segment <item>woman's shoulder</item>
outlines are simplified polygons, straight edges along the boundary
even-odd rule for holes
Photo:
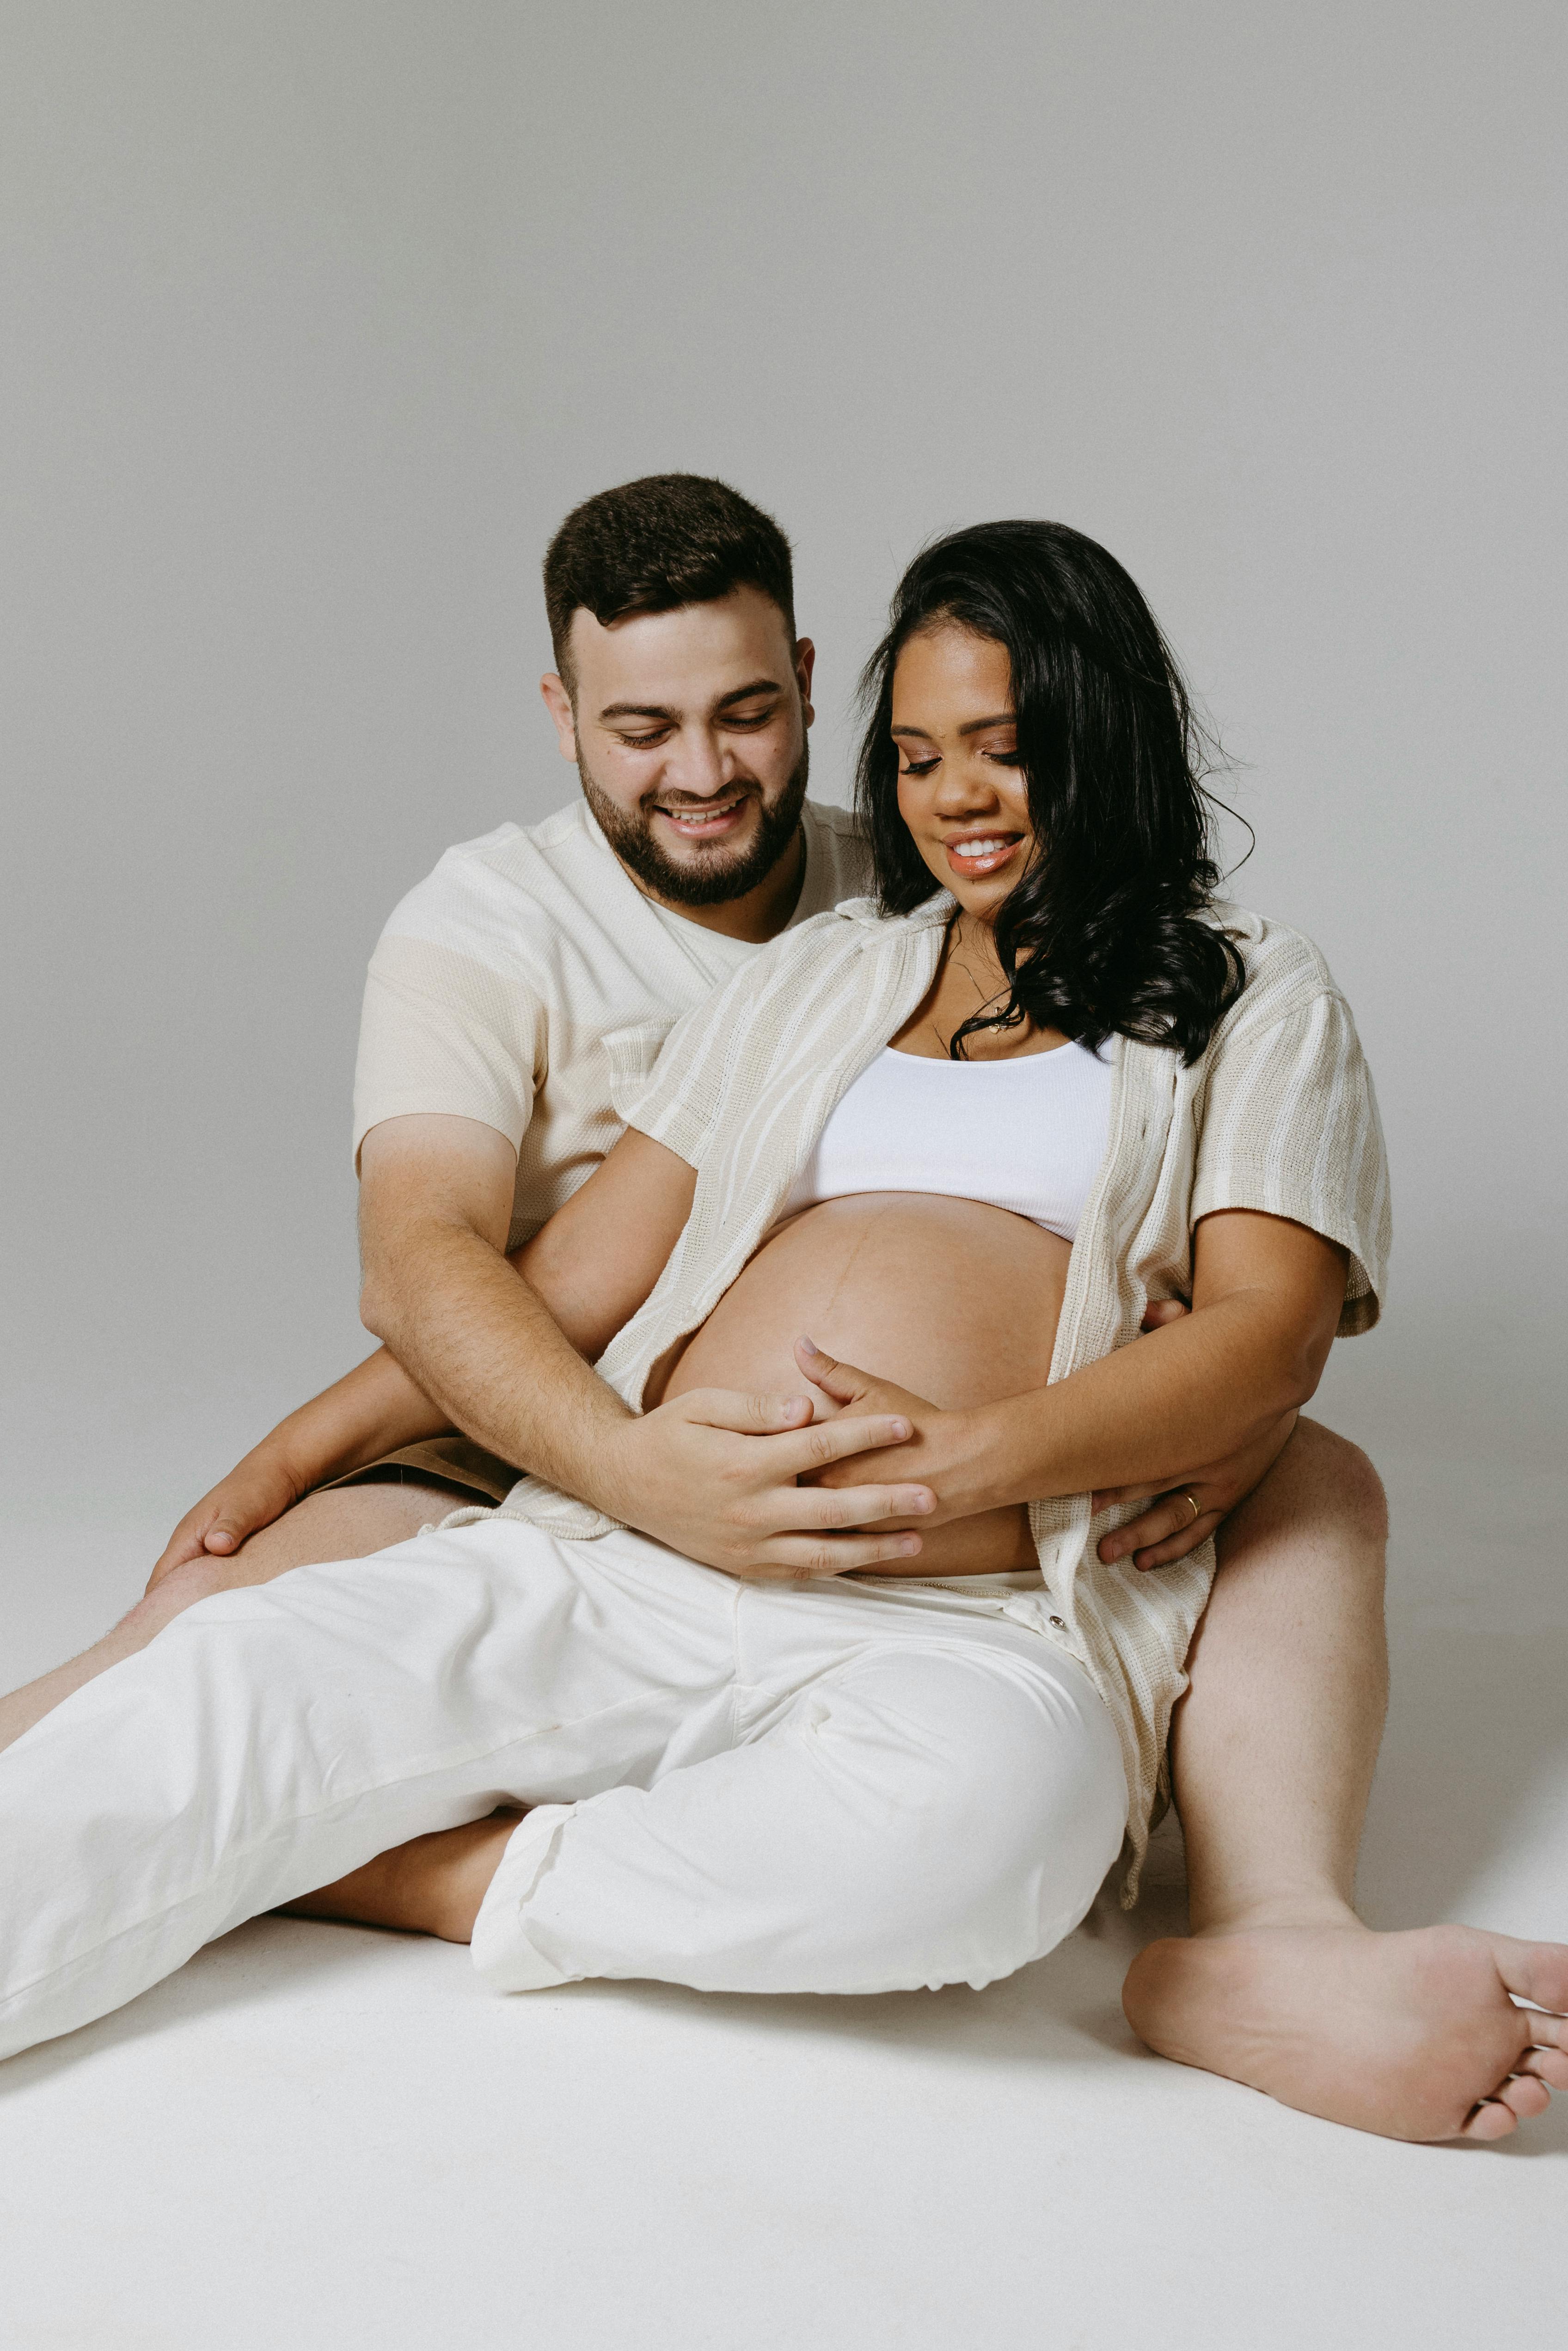
[[[1230,902],[1216,900],[1207,908],[1205,918],[1231,943],[1240,958],[1243,984],[1218,1027],[1216,1037],[1260,1022],[1278,1023],[1325,996],[1344,1001],[1322,952],[1306,933]]]

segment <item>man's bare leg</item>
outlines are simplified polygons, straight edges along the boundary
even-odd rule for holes
[[[362,1557],[416,1535],[420,1528],[461,1506],[461,1498],[447,1488],[420,1482],[374,1482],[312,1493],[227,1557],[204,1556],[173,1570],[105,1636],[81,1655],[0,1700],[0,1749],[5,1749],[70,1694],[110,1667],[143,1648],[170,1620],[197,1601],[223,1590],[267,1583],[298,1566]]]
[[[1384,1501],[1375,1471],[1356,1447],[1304,1420],[1272,1472],[1223,1529],[1220,1573],[1189,1659],[1191,1686],[1173,1725],[1172,1773],[1186,1844],[1192,1936],[1151,1944],[1130,1969],[1123,2001],[1133,2028],[1160,2053],[1243,2081],[1298,2107],[1371,2131],[1409,2139],[1502,2137],[1549,2103],[1547,2084],[1568,2089],[1568,2025],[1514,2008],[1511,1991],[1549,2011],[1568,2011],[1568,1949],[1448,1926],[1399,1934],[1374,1934],[1353,1910],[1355,1861],[1386,1707],[1386,1658],[1383,1614]]]

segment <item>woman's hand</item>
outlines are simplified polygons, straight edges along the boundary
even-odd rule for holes
[[[146,1590],[151,1593],[174,1569],[204,1556],[233,1557],[250,1535],[278,1519],[300,1498],[295,1484],[277,1458],[259,1447],[214,1488],[180,1520],[154,1567]]]
[[[804,1375],[846,1414],[896,1415],[908,1426],[908,1435],[884,1468],[923,1480],[933,1495],[935,1506],[927,1523],[939,1524],[975,1510],[976,1503],[956,1500],[956,1477],[964,1451],[961,1432],[962,1415],[947,1411],[895,1384],[823,1353],[809,1338],[796,1342],[794,1352]],[[841,1491],[856,1476],[852,1463],[841,1462],[810,1475],[810,1483]]]
[[[1263,1437],[1225,1461],[1193,1473],[1178,1486],[1162,1490],[1148,1509],[1100,1540],[1096,1554],[1107,1565],[1131,1555],[1135,1569],[1145,1572],[1176,1562],[1202,1544],[1267,1475],[1295,1427],[1298,1413],[1294,1409],[1285,1414]],[[1148,1489],[1131,1488],[1095,1491],[1092,1503],[1096,1512],[1119,1502],[1146,1499]]]
[[[813,1423],[810,1400],[695,1388],[600,1435],[595,1489],[613,1514],[689,1557],[743,1580],[799,1582],[915,1557],[922,1545],[909,1525],[931,1514],[935,1497],[924,1484],[865,1484],[864,1453],[906,1446],[915,1432],[907,1416],[880,1410]],[[835,1467],[843,1484],[806,1482]]]

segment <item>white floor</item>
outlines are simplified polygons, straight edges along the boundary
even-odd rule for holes
[[[555,2351],[951,2351],[951,2346],[1542,2346],[1563,2339],[1568,2100],[1502,2148],[1412,2149],[1333,2128],[1142,2053],[1123,2024],[1116,1992],[1130,1949],[1179,1916],[1180,1848],[1164,1833],[1153,1893],[1132,1925],[1106,1911],[1048,1960],[991,1991],[848,2001],[710,1999],[658,1987],[592,1985],[502,2001],[480,1990],[457,1949],[371,1933],[267,1919],[238,1932],[123,2013],[0,2070],[0,2336],[9,2351],[348,2351],[547,2344]],[[1399,1523],[1392,1609],[1397,1697],[1363,1870],[1364,1907],[1380,1925],[1449,1917],[1568,1938],[1568,1606],[1562,1573],[1563,1480],[1490,1484],[1473,1465],[1385,1462]],[[131,1588],[152,1531],[17,1531],[5,1539],[6,1677],[20,1677],[87,1635]]]

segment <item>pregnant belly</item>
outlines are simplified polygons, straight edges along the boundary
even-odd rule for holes
[[[1066,1241],[1005,1210],[970,1200],[915,1193],[852,1195],[806,1209],[773,1233],[644,1399],[649,1405],[700,1386],[810,1395],[818,1418],[833,1417],[839,1407],[804,1380],[791,1353],[795,1338],[807,1334],[827,1352],[949,1409],[982,1405],[1046,1384],[1071,1253]],[[917,1575],[991,1573],[1037,1564],[1024,1506],[1016,1505],[923,1531],[922,1554],[884,1572]],[[877,1456],[867,1455],[865,1481],[878,1480]]]

